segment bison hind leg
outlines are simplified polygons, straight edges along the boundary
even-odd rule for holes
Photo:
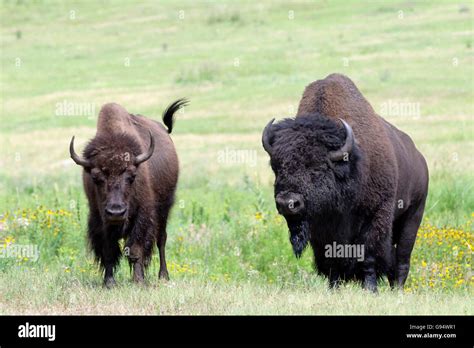
[[[167,269],[166,256],[165,250],[167,238],[167,223],[168,217],[174,198],[165,203],[161,203],[157,208],[157,216],[158,224],[157,222],[156,241],[159,253],[160,263],[159,276],[158,274],[159,279],[169,280],[169,273]]]
[[[129,237],[126,242],[126,255],[128,259],[131,270],[133,270],[133,281],[136,283],[144,283],[145,279],[145,273],[150,263],[153,250],[153,238],[137,239],[138,238]]]
[[[387,267],[387,272],[386,272],[389,283],[391,289],[395,289],[396,271],[396,247],[392,246],[391,250],[390,259],[390,263]]]
[[[395,284],[398,288],[403,289],[405,283],[409,273],[411,254],[415,243],[417,232],[422,220],[424,210],[425,200],[423,200],[420,204],[409,209],[403,217],[399,227],[399,237],[397,241],[396,251],[395,274]]]

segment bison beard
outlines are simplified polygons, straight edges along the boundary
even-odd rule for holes
[[[300,258],[309,241],[309,222],[303,219],[298,221],[296,220],[292,220],[288,219],[287,222],[289,230],[290,236],[290,241],[292,245],[294,253],[297,258]]]

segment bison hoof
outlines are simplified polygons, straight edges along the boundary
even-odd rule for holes
[[[168,281],[170,280],[169,275],[167,271],[160,271],[159,274],[159,279],[164,279],[162,280]]]
[[[139,285],[141,285],[145,283],[144,277],[133,277],[133,282]]]
[[[108,289],[110,289],[116,286],[116,282],[114,278],[113,277],[109,277],[104,280],[104,286]]]
[[[378,292],[377,285],[373,283],[369,283],[365,282],[363,287],[364,289],[369,291],[375,294],[379,293]]]

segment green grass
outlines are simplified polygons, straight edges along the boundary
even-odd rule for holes
[[[210,314],[231,315],[305,315],[334,315],[378,313],[387,315],[410,314],[414,315],[430,313],[436,315],[444,315],[448,313],[459,315],[472,314],[472,299],[468,293],[455,293],[448,296],[439,293],[423,292],[416,294],[397,293],[386,289],[382,290],[378,296],[367,296],[366,292],[358,287],[350,284],[336,292],[328,290],[325,283],[321,279],[300,280],[288,286],[261,284],[249,281],[220,284],[197,278],[150,284],[143,287],[132,284],[126,281],[113,290],[105,290],[97,279],[58,273],[40,273],[26,269],[22,274],[15,273],[9,277],[11,283],[0,283],[0,289],[5,297],[11,299],[7,302],[0,302],[0,310],[5,314],[52,314],[61,315],[67,314],[92,315],[102,314],[139,315],[206,315]],[[36,296],[30,295],[33,290]]]
[[[473,83],[472,12],[461,12],[458,4],[446,2],[345,2],[223,2],[116,2],[105,5],[88,1],[72,2],[29,2],[5,1],[0,6],[1,77],[0,174],[0,241],[13,238],[16,244],[38,244],[41,254],[39,261],[0,258],[0,313],[38,313],[297,314],[427,314],[472,314],[472,215],[474,211],[473,178]],[[326,280],[314,273],[310,249],[298,260],[293,257],[284,221],[275,212],[272,192],[273,176],[260,142],[261,131],[269,119],[293,116],[305,85],[336,71],[352,78],[378,113],[388,101],[420,103],[420,117],[388,115],[387,119],[411,136],[429,163],[430,189],[423,228],[416,245],[406,294],[392,292],[381,282],[379,296],[368,296],[353,283],[334,293],[326,290]],[[78,150],[94,135],[95,117],[55,115],[57,102],[92,103],[96,114],[103,103],[114,101],[124,105],[128,110],[158,119],[165,106],[179,97],[188,97],[192,104],[180,113],[172,136],[180,158],[181,174],[175,207],[170,218],[167,251],[172,283],[157,282],[157,256],[150,267],[149,284],[142,289],[130,283],[129,267],[124,260],[118,274],[119,288],[109,292],[103,290],[99,273],[86,249],[85,236],[87,205],[82,190],[81,171],[68,157],[68,142],[74,133]],[[235,164],[218,161],[220,150],[255,150],[256,163]],[[21,227],[22,217],[30,223]]]

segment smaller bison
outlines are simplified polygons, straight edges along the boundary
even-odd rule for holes
[[[408,275],[411,255],[423,213],[428,190],[428,170],[424,157],[416,148],[410,137],[377,115],[351,80],[343,75],[334,74],[306,86],[296,117],[274,124],[272,119],[263,131],[262,142],[264,148],[270,156],[270,163],[276,177],[274,189],[277,209],[286,219],[295,256],[299,257],[308,243],[312,246],[316,267],[319,273],[329,277],[330,287],[338,286],[340,281],[354,279],[360,281],[365,288],[375,292],[377,288],[377,279],[386,275],[392,287],[403,287]]]
[[[122,238],[126,241],[124,251],[133,269],[133,281],[140,283],[144,281],[144,274],[149,263],[156,243],[159,251],[160,261],[159,278],[169,279],[165,256],[165,247],[167,236],[166,228],[168,215],[173,204],[178,177],[178,160],[174,145],[168,134],[172,131],[175,112],[188,102],[184,99],[180,99],[171,104],[163,114],[163,122],[166,128],[160,123],[140,115],[129,114],[121,105],[113,103],[102,106],[98,119],[96,135],[87,145],[81,158],[74,150],[74,136],[70,143],[70,154],[75,163],[83,167],[83,185],[89,203],[88,234],[89,243],[104,273],[104,285],[109,288],[115,285],[114,272],[122,254],[119,243]]]

